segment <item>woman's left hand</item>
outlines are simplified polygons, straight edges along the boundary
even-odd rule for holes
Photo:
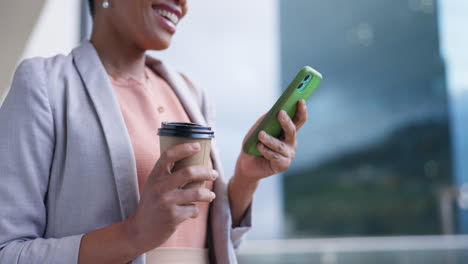
[[[280,139],[275,138],[262,131],[258,135],[259,142],[256,149],[264,156],[260,157],[247,154],[242,151],[238,159],[236,166],[236,171],[235,175],[244,179],[244,180],[257,181],[261,179],[283,171],[289,168],[291,163],[294,158],[297,145],[297,132],[307,120],[307,109],[305,100],[298,101],[297,112],[293,121],[284,110],[280,111],[278,118],[280,124],[284,132]],[[263,118],[262,116],[252,127],[244,140],[245,141],[257,126]]]

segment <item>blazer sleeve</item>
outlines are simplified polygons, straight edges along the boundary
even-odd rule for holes
[[[200,86],[193,83],[188,77],[181,73],[181,75],[189,87],[196,98],[201,111],[205,118],[207,122],[210,126],[215,127],[215,110],[214,105],[211,99],[207,94],[204,89],[200,88]],[[237,250],[241,244],[242,240],[244,239],[247,232],[251,229],[252,225],[252,202],[248,208],[241,221],[240,225],[231,229],[231,240],[235,249]],[[229,204],[225,206],[229,206]]]
[[[45,239],[44,235],[47,223],[46,216],[46,195],[48,188],[49,177],[54,151],[54,123],[46,86],[46,76],[42,59],[34,59],[25,61],[17,68],[11,88],[3,104],[0,108],[0,263],[77,263],[80,243],[82,235]]]

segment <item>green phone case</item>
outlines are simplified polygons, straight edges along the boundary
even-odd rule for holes
[[[243,147],[245,153],[257,156],[263,156],[257,149],[258,139],[258,133],[263,130],[268,134],[274,137],[279,138],[282,132],[282,129],[277,117],[281,110],[285,110],[292,119],[295,116],[297,108],[297,103],[301,100],[307,100],[318,86],[322,80],[322,76],[319,72],[308,66],[304,66],[299,72],[288,87],[270,110],[262,121],[248,138]]]

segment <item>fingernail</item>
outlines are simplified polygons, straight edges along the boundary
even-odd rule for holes
[[[197,143],[193,143],[192,145],[192,149],[195,150],[200,150],[200,145],[197,141]]]
[[[216,194],[213,192],[211,192],[212,201],[213,200],[216,198]]]
[[[261,149],[265,146],[261,143],[258,143],[257,145],[257,149]]]
[[[283,120],[286,120],[287,119],[287,115],[286,111],[282,110],[281,113],[282,116],[281,116]]]
[[[216,180],[218,178],[219,174],[216,170],[212,170],[212,176],[213,180]]]
[[[260,131],[259,136],[261,139],[265,138],[266,131],[265,133],[262,129],[262,131]]]

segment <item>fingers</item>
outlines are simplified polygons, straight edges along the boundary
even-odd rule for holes
[[[268,148],[264,145],[264,144],[260,143],[257,146],[257,148],[264,158],[270,161],[272,170],[276,173],[286,170],[290,165],[292,158],[285,156],[282,155]]]
[[[182,219],[185,220],[189,218],[196,218],[199,214],[200,211],[199,210],[197,206],[193,204],[188,204],[186,205],[178,206],[178,210],[180,214]]]
[[[215,198],[216,197],[215,193],[206,188],[193,188],[191,189],[179,189],[174,191],[174,200],[177,205],[187,205],[192,204],[196,202],[212,202]]]
[[[183,144],[177,145],[168,149],[161,155],[158,166],[162,168],[168,172],[170,172],[174,165],[174,163],[178,161],[193,155],[200,151],[200,144],[198,143],[185,143],[187,144]]]
[[[296,126],[286,112],[287,111],[281,110],[279,114],[278,115],[278,119],[282,128],[284,132],[284,142],[290,145],[295,146],[296,142]]]
[[[171,181],[170,188],[178,188],[186,184],[191,182],[204,181],[215,181],[219,175],[217,171],[205,166],[189,166],[178,170],[172,173],[169,180]]]
[[[277,161],[281,159],[285,158],[285,157],[278,153],[268,148],[263,144],[262,143],[258,143],[257,148],[262,155],[268,160],[273,161]]]
[[[269,149],[280,154],[280,155],[293,158],[294,154],[293,152],[294,152],[289,145],[288,145],[284,142],[276,138],[269,135],[264,131],[261,131],[258,136],[259,141]]]
[[[295,123],[296,129],[297,130],[299,130],[304,124],[307,120],[308,116],[307,111],[307,106],[305,100],[300,100],[297,105],[297,111],[295,116],[293,120],[294,125]]]

